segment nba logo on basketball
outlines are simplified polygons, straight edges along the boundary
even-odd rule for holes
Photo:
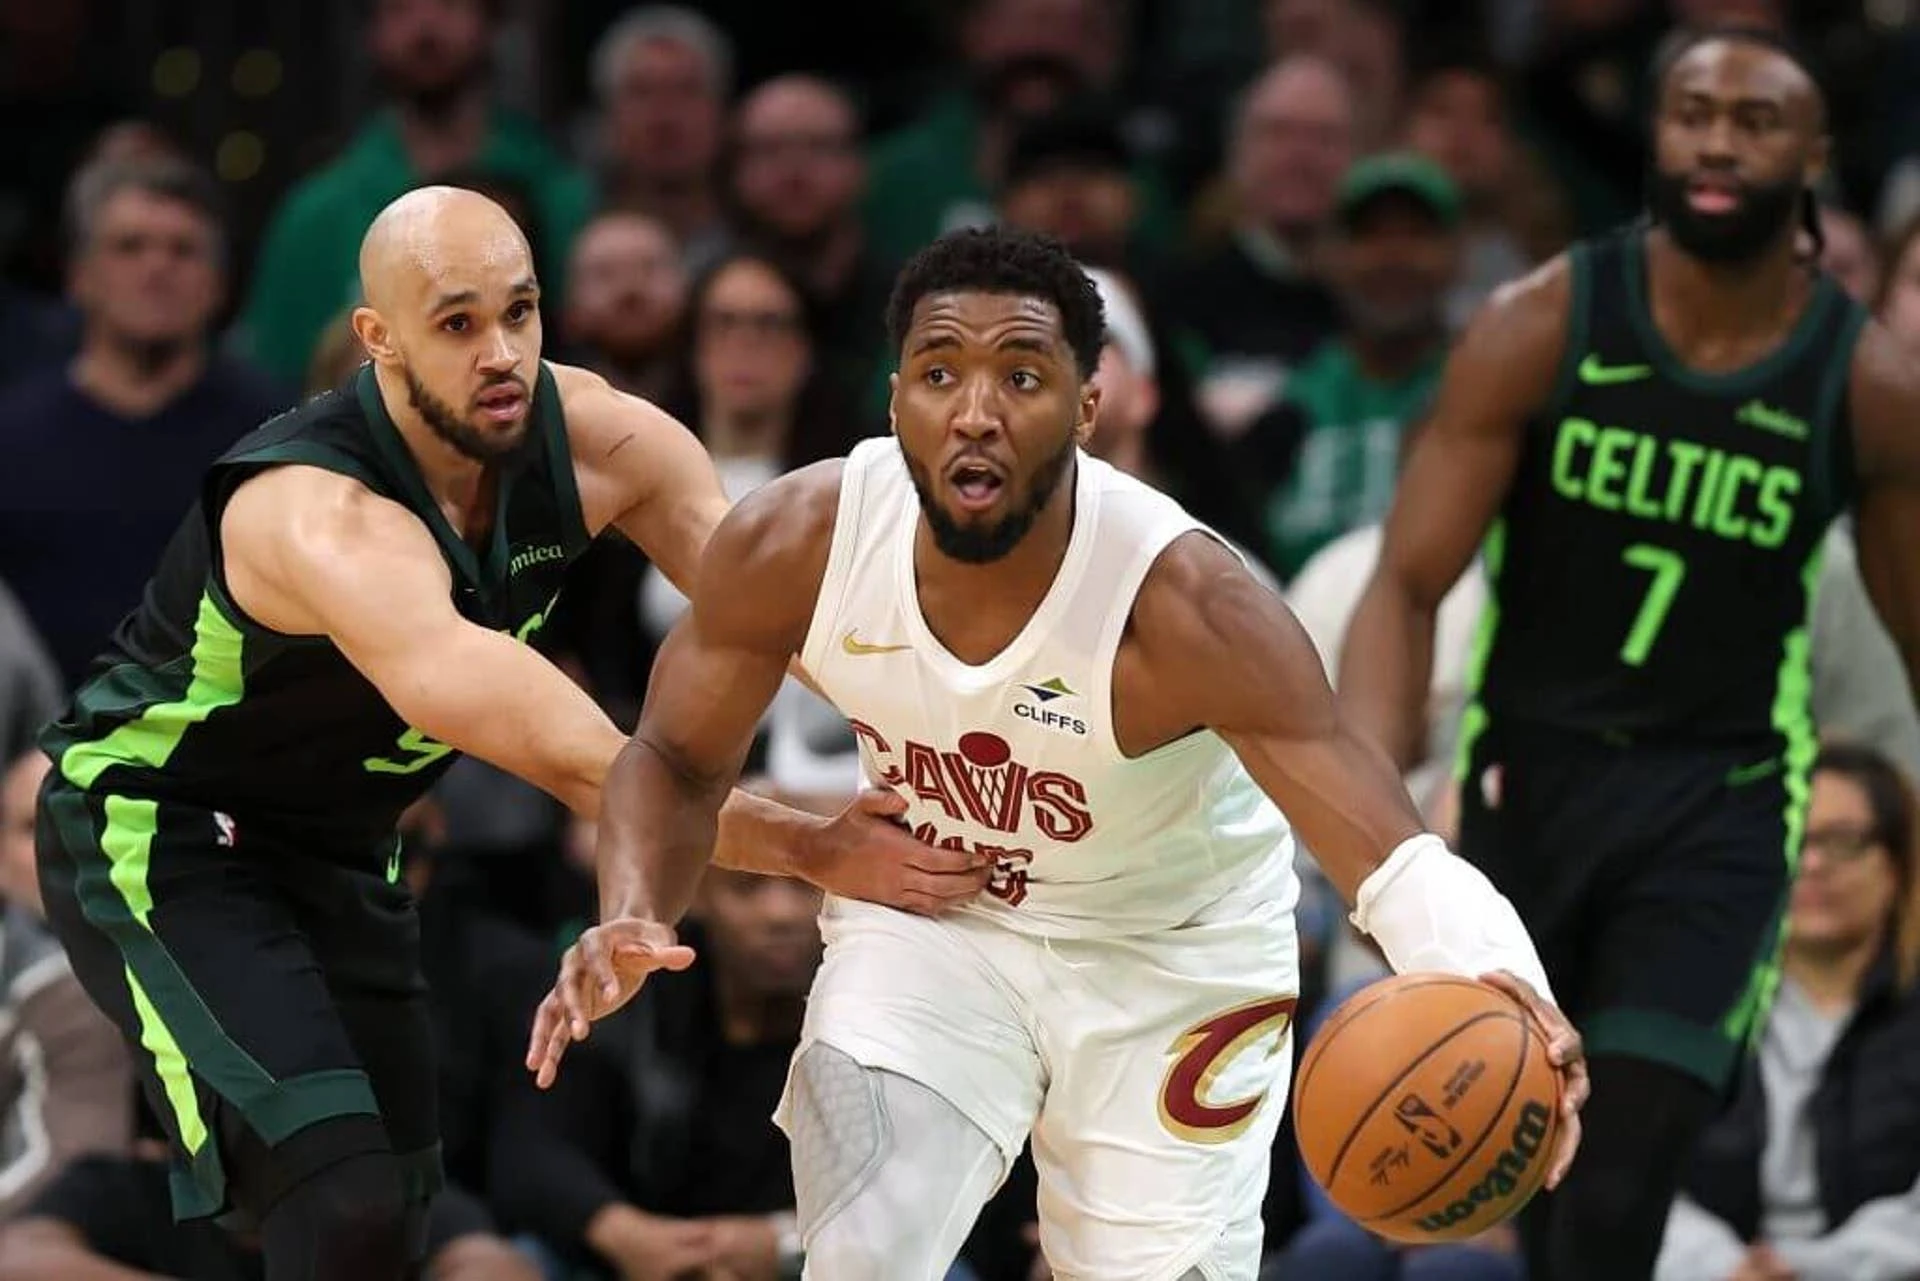
[[[864,746],[874,778],[881,784],[906,790],[909,800],[939,811],[950,821],[1005,834],[1069,844],[1082,840],[1094,829],[1086,789],[1078,780],[1058,771],[1033,769],[1014,758],[1008,742],[998,735],[980,730],[961,734],[950,750],[907,740],[897,748],[871,726],[854,719],[849,724]]]
[[[1440,1118],[1426,1102],[1417,1095],[1409,1094],[1400,1099],[1394,1114],[1403,1127],[1438,1157],[1446,1159],[1461,1145],[1460,1133]]]

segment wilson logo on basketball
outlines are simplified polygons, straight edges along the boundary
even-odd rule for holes
[[[1530,1181],[1525,1177],[1538,1158],[1552,1129],[1553,1115],[1546,1105],[1530,1100],[1523,1105],[1510,1134],[1508,1147],[1497,1155],[1479,1180],[1461,1196],[1438,1211],[1416,1219],[1413,1224],[1424,1231],[1438,1233],[1470,1219],[1492,1204],[1505,1202]]]
[[[1167,1051],[1178,1056],[1164,1073],[1158,1111],[1162,1126],[1170,1133],[1187,1141],[1209,1145],[1229,1142],[1249,1127],[1268,1093],[1266,1086],[1249,1095],[1224,1101],[1212,1100],[1215,1083],[1262,1039],[1273,1038],[1259,1057],[1264,1062],[1286,1047],[1286,1036],[1297,1006],[1297,997],[1288,996],[1258,999],[1217,1014],[1183,1031]]]

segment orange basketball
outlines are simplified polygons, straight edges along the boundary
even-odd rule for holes
[[[1365,987],[1331,1014],[1305,1050],[1294,1101],[1299,1149],[1312,1177],[1344,1213],[1378,1236],[1406,1243],[1435,1243],[1469,1238],[1511,1217],[1536,1193],[1546,1172],[1558,1133],[1560,1078],[1548,1060],[1545,1040],[1517,1000],[1482,982],[1457,976],[1423,972],[1393,977]]]

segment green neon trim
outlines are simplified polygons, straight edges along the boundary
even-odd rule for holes
[[[141,1030],[141,1044],[153,1057],[156,1071],[176,1120],[179,1135],[190,1156],[197,1156],[206,1141],[207,1130],[185,1056],[152,1003],[145,989],[129,966],[124,971]]]
[[[172,701],[153,703],[134,719],[122,724],[101,739],[74,744],[61,755],[60,770],[76,787],[89,788],[107,769],[120,764],[156,768],[164,766],[191,727],[202,722],[218,708],[239,703],[244,691],[243,636],[221,612],[210,593],[202,594],[196,619],[189,680],[183,695]]]
[[[1500,614],[1498,582],[1503,562],[1506,531],[1504,519],[1498,519],[1491,527],[1484,542],[1482,556],[1487,586],[1486,600],[1478,620],[1467,672],[1467,685],[1474,693],[1463,712],[1455,763],[1455,778],[1463,781],[1470,771],[1473,748],[1489,724],[1489,717],[1481,700],[1483,684],[1499,623]]]

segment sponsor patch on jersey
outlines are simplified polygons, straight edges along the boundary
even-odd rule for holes
[[[1075,714],[1073,708],[1056,706],[1058,700],[1078,700],[1079,695],[1057,676],[1036,684],[1024,684],[1018,687],[1029,697],[1017,699],[1013,709],[1015,716],[1050,730],[1079,737],[1087,736],[1088,728],[1083,718]]]

